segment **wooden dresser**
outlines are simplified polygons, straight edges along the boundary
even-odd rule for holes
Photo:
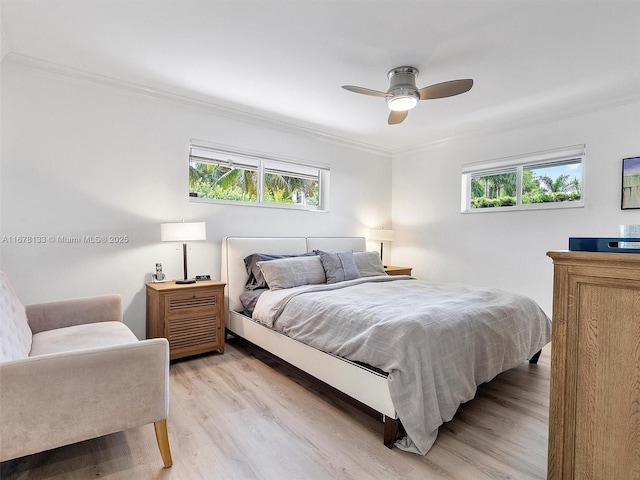
[[[640,479],[640,254],[581,252],[548,252],[554,263],[554,287],[549,428],[548,479],[584,479]]]
[[[207,280],[189,284],[177,284],[173,281],[161,283],[146,283],[147,299],[146,303],[147,327],[147,338],[165,337],[169,340],[171,360],[187,356],[216,350],[223,354],[224,350],[224,283],[214,280]]]

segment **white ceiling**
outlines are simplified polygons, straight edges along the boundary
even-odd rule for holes
[[[640,99],[640,1],[530,0],[130,0],[1,0],[0,18],[3,32],[3,61],[48,62],[50,68],[69,69],[180,96],[307,129],[387,151],[400,151],[465,133],[532,123]],[[388,109],[383,98],[358,95],[339,88],[346,83],[384,91],[388,88],[387,71],[402,64],[419,68],[418,87],[460,78],[474,78],[472,91],[452,98],[421,101],[401,125],[387,126]]]

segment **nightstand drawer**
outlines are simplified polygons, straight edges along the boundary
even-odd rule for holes
[[[218,310],[218,300],[216,291],[211,290],[185,294],[175,294],[165,296],[165,318],[173,318],[194,317],[210,314]]]

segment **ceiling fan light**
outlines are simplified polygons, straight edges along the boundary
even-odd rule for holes
[[[393,97],[388,98],[387,102],[390,110],[395,111],[407,111],[413,108],[417,105],[418,101],[417,96],[413,95],[398,95]]]

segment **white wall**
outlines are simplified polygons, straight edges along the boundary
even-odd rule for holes
[[[207,241],[190,244],[190,273],[220,275],[220,241],[226,235],[364,235],[369,227],[390,227],[392,214],[397,240],[384,248],[390,264],[413,266],[416,277],[439,281],[455,281],[496,286],[530,295],[551,313],[552,263],[544,254],[550,249],[566,249],[569,236],[616,236],[619,224],[640,223],[640,210],[620,211],[621,158],[640,154],[640,103],[635,103],[530,127],[468,136],[395,157],[392,163],[385,154],[370,152],[250,121],[235,120],[208,108],[192,106],[9,63],[3,62],[1,84],[0,236],[128,235],[127,244],[0,244],[0,267],[8,273],[23,302],[30,303],[113,292],[123,295],[125,321],[141,339],[145,334],[144,285],[157,262],[162,262],[169,278],[181,277],[181,246],[159,242],[159,223],[179,220],[207,222]],[[190,137],[331,165],[331,212],[323,213],[192,203],[187,198],[187,152]],[[576,144],[587,143],[585,209],[465,214],[460,213],[460,169],[466,163]]]
[[[419,151],[397,155],[393,162],[393,225],[398,234],[393,246],[393,263],[397,265],[412,265],[416,276],[436,281],[457,282],[494,286],[532,296],[551,315],[553,263],[545,254],[550,250],[567,249],[569,236],[618,236],[618,224],[640,223],[640,210],[621,210],[621,158],[640,155],[640,103],[636,102],[610,109],[520,129],[508,129],[488,134],[467,136]],[[460,214],[461,168],[462,164],[572,145],[586,143],[585,190],[585,208]]]
[[[159,242],[159,223],[177,221],[207,221],[207,241],[190,243],[189,274],[209,274],[219,279],[221,239],[229,235],[365,235],[368,228],[391,223],[390,157],[382,153],[361,150],[281,128],[270,128],[257,121],[243,121],[219,114],[216,110],[159,98],[3,61],[2,84],[1,236],[23,236],[127,235],[127,244],[16,244],[5,240],[1,245],[1,268],[7,272],[24,304],[105,293],[120,293],[123,297],[124,319],[140,339],[145,337],[145,281],[149,281],[156,262],[162,262],[169,279],[182,277],[181,245]],[[188,201],[188,149],[190,137],[303,160],[331,165],[331,196],[329,213],[195,203]]]

